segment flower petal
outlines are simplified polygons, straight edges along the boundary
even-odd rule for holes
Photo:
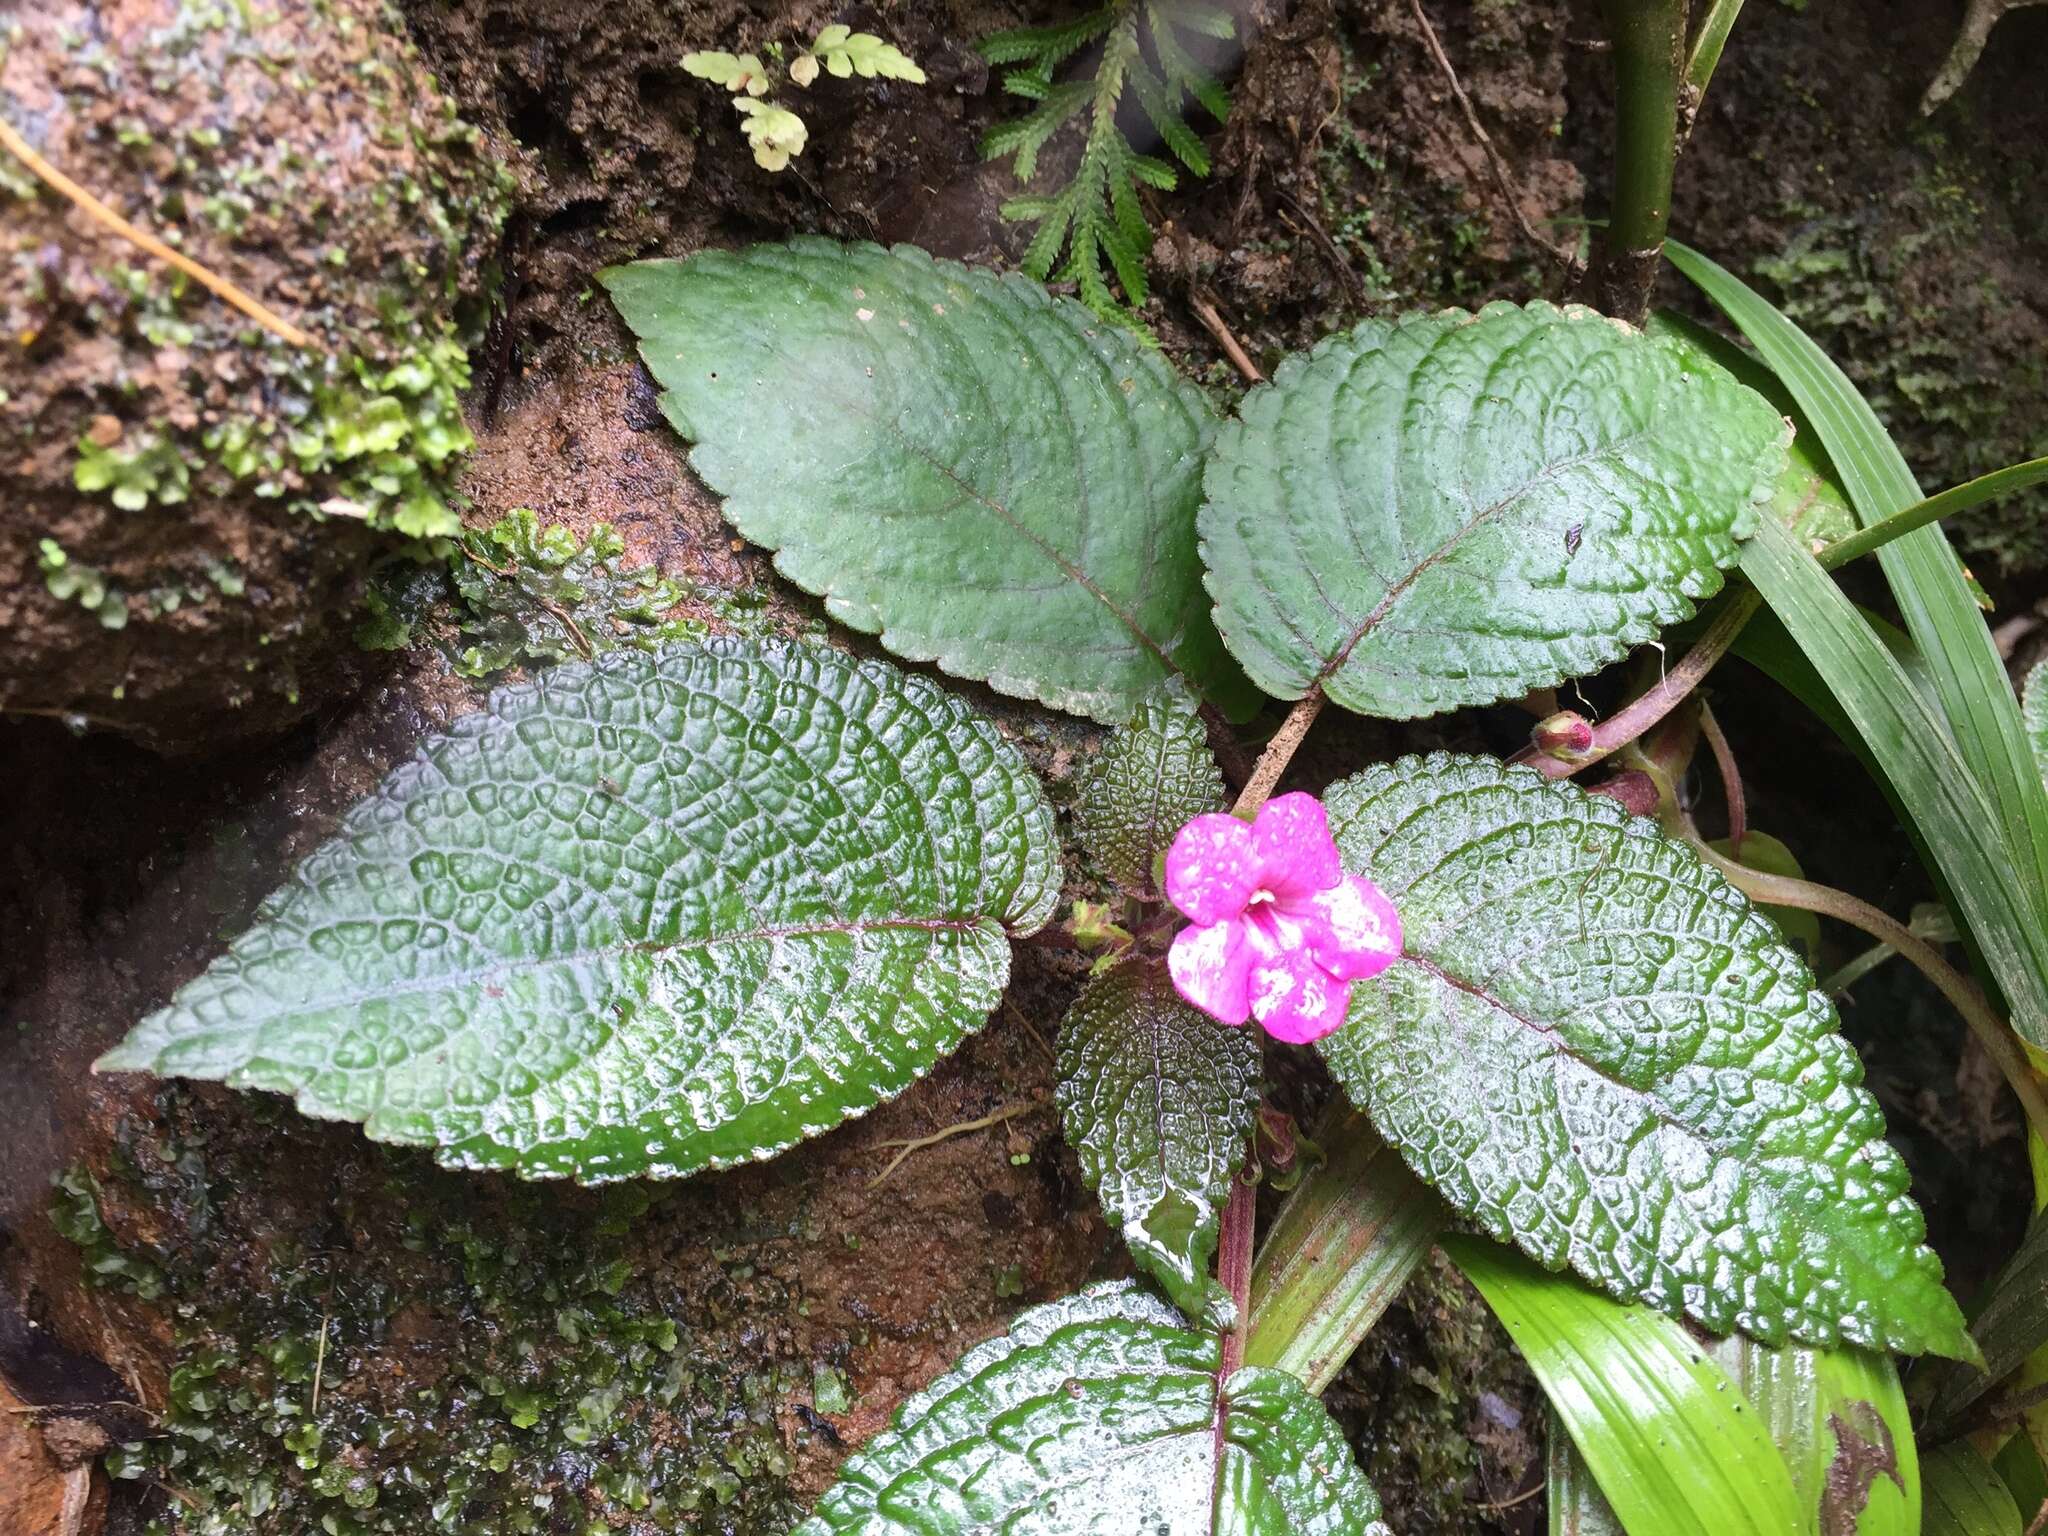
[[[1336,883],[1343,875],[1340,859],[1329,829],[1326,811],[1320,799],[1297,791],[1270,800],[1258,813],[1251,830],[1263,887],[1278,897],[1302,897]]]
[[[1259,884],[1259,862],[1253,846],[1253,829],[1234,817],[1207,813],[1189,820],[1176,835],[1165,860],[1166,890],[1170,901],[1198,926],[1214,924],[1238,917]]]
[[[1348,875],[1337,884],[1306,899],[1284,903],[1284,912],[1302,923],[1311,957],[1321,966],[1343,981],[1379,975],[1402,954],[1403,934],[1400,918],[1391,900],[1368,878]]]
[[[1350,984],[1316,965],[1308,953],[1297,951],[1252,966],[1248,989],[1252,1012],[1267,1032],[1278,1039],[1295,1043],[1310,1043],[1334,1032],[1345,1024],[1350,998]]]
[[[1242,1025],[1249,1016],[1248,979],[1254,955],[1245,924],[1230,920],[1210,925],[1185,927],[1175,936],[1168,954],[1168,971],[1180,995],[1193,1006],[1226,1024]]]

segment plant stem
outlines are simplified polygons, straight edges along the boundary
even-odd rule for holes
[[[1245,1357],[1249,1364],[1287,1370],[1303,1379],[1311,1393],[1320,1393],[1336,1375],[1427,1254],[1450,1215],[1440,1199],[1420,1182],[1361,1116],[1340,1101],[1318,1127],[1315,1137],[1327,1160],[1306,1175],[1284,1205],[1261,1246],[1254,1275]]]
[[[1614,715],[1593,727],[1593,746],[1568,759],[1527,749],[1514,759],[1553,779],[1569,777],[1641,737],[1689,697],[1730,648],[1761,604],[1761,596],[1751,587],[1731,592],[1686,655],[1653,686]]]
[[[1832,570],[1874,551],[1905,534],[1997,498],[2048,481],[2048,458],[2036,458],[1996,470],[1903,508],[1820,550],[1816,557],[1823,569]]]
[[[1319,687],[1313,687],[1290,711],[1263,750],[1231,811],[1235,816],[1246,817],[1257,811],[1269,797],[1323,706],[1325,697]]]
[[[319,344],[312,336],[288,322],[239,287],[127,221],[81,185],[69,178],[43,157],[5,120],[0,118],[0,144],[44,183],[79,207],[90,218],[153,257],[185,273],[227,303],[295,347],[318,350]]]
[[[1681,99],[1682,137],[1689,136],[1704,94],[1724,50],[1727,39],[1742,8],[1743,0],[1713,0],[1696,33],[1688,55]]]
[[[1668,223],[1678,141],[1679,87],[1685,68],[1685,0],[1601,0],[1614,58],[1616,101],[1614,190],[1597,296],[1604,312],[1639,326],[1647,319],[1652,288],[1660,265]]]
[[[1728,819],[1728,838],[1731,854],[1740,859],[1742,843],[1747,833],[1745,793],[1739,769],[1731,746],[1706,702],[1702,697],[1699,715],[1700,728],[1714,756],[1723,787]]]
[[[2011,1086],[2033,1133],[2048,1142],[2048,1097],[2010,1028],[1971,981],[1951,967],[1934,946],[1879,909],[1846,892],[1799,879],[1764,873],[1717,854],[1693,833],[1691,846],[1755,902],[1811,911],[1849,924],[1884,942],[1919,969],[1960,1014]]]
[[[1234,1323],[1222,1334],[1218,1386],[1220,1403],[1222,1385],[1243,1365],[1250,1312],[1250,1297],[1256,1217],[1256,1186],[1241,1174],[1233,1180],[1219,1233],[1218,1277],[1235,1307]]]

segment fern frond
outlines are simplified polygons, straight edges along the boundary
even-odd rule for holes
[[[1000,209],[1005,220],[1037,223],[1021,264],[1032,276],[1072,281],[1088,307],[1130,325],[1147,295],[1145,263],[1154,239],[1140,197],[1141,186],[1169,192],[1177,185],[1177,171],[1168,160],[1139,152],[1117,127],[1118,104],[1128,90],[1170,154],[1197,175],[1209,173],[1210,157],[1186,118],[1185,103],[1191,97],[1220,122],[1228,114],[1228,96],[1175,36],[1176,28],[1206,37],[1234,36],[1230,15],[1203,0],[1111,0],[1110,4],[1061,25],[999,33],[980,44],[985,59],[1010,67],[1003,88],[1037,104],[1021,117],[990,130],[981,144],[985,158],[1010,154],[1019,182],[1033,180],[1040,153],[1056,134],[1086,116],[1081,152],[1069,182],[1053,195],[1013,198]],[[1054,84],[1054,72],[1078,51],[1099,38],[1102,50],[1091,77]]]

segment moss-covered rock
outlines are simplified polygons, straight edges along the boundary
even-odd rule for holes
[[[65,1],[18,10],[0,51],[0,112],[41,155],[120,214],[246,291],[315,340],[294,346],[79,211],[10,156],[0,158],[0,339],[0,709],[70,715],[175,750],[272,732],[304,713],[342,674],[363,569],[380,546],[455,533],[454,476],[471,442],[458,399],[469,378],[464,329],[478,317],[508,180],[429,78],[382,0],[335,0],[270,10],[219,0]]]

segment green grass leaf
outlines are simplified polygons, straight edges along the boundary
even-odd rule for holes
[[[2003,1481],[1969,1442],[1954,1442],[1930,1453],[1924,1468],[1925,1489],[1922,1536],[2024,1536],[2025,1519]]]
[[[1802,545],[1780,527],[1766,523],[1744,549],[1741,565],[1828,691],[1848,732],[1864,744],[1913,822],[1921,844],[1939,871],[1958,916],[1969,927],[1990,973],[2004,992],[2017,1030],[2035,1045],[2048,1045],[2048,886],[2030,877],[2003,834],[1999,815],[1942,719],[1935,702]]]
[[[1203,398],[1139,341],[1027,282],[934,260],[911,249],[809,240],[614,268],[601,275],[659,384],[668,420],[696,445],[690,459],[741,534],[777,552],[776,566],[844,621],[909,659],[1109,723],[1125,720],[1154,684],[1178,674],[1239,719],[1256,701],[1202,610],[1193,525],[1214,420]]]
[[[393,773],[263,906],[252,929],[97,1064],[293,1094],[308,1115],[361,1121],[373,1139],[432,1145],[443,1164],[602,1180],[638,1174],[677,1175],[765,1156],[864,1111],[907,1086],[982,1023],[1007,981],[1010,937],[1034,932],[1048,918],[1061,881],[1049,805],[1020,755],[966,706],[925,680],[826,650],[719,644],[556,667],[535,684],[505,689]]]
[[[1895,539],[1877,553],[1902,617],[1927,667],[1944,717],[1963,761],[1988,799],[2017,870],[2045,897],[2035,915],[2048,943],[2048,796],[2033,766],[2013,696],[1969,581],[1940,527],[1930,525]],[[1921,490],[1892,438],[1853,384],[1799,328],[1726,270],[1678,242],[1666,242],[1667,255],[1748,337],[1812,421],[1861,521],[1868,526],[1922,502]],[[2031,1037],[2048,1032],[2048,1019],[2037,1018]],[[1980,932],[1977,940],[1988,947],[1995,941]],[[2048,988],[2048,971],[2036,981]]]
[[[1484,758],[1437,754],[1373,768],[1338,784],[1324,797],[1346,868],[1376,880],[1402,913],[1405,957],[1375,980],[1354,984],[1350,1021],[1321,1048],[1352,1101],[1454,1207],[1552,1269],[1568,1266],[1613,1295],[1691,1317],[1711,1331],[1969,1356],[1975,1352],[1907,1191],[1908,1178],[1829,1003],[1771,925],[1695,854],[1605,798]]]
[[[1232,652],[1267,693],[1294,699],[1319,686],[1333,701],[1365,714],[1408,719],[1519,695],[1604,666],[1693,612],[1693,600],[1713,593],[1784,469],[1787,432],[1776,410],[1693,348],[1643,334],[1584,309],[1492,304],[1475,316],[1454,311],[1363,325],[1281,365],[1270,385],[1253,390],[1220,435],[1206,477],[1200,529],[1219,626]]]
[[[1358,1470],[1341,1431],[1296,1379],[1282,1372],[1247,1367],[1223,1383],[1226,1407],[1218,1413],[1219,1347],[1214,1333],[1191,1331],[1172,1310],[1128,1283],[1111,1283],[1023,1313],[1006,1336],[975,1347],[941,1380],[905,1402],[888,1428],[842,1467],[839,1481],[794,1536],[967,1536],[977,1533],[1141,1532],[1188,1536],[1387,1536],[1375,1494]]]
[[[1258,1040],[1252,1031],[1224,1026],[1182,1002],[1160,964],[1132,958],[1091,979],[1066,1016],[1059,1034],[1057,1095],[1066,1140],[1076,1153],[1083,1178],[1097,1194],[1110,1225],[1120,1230],[1135,1259],[1192,1319],[1203,1313],[1222,1210],[1245,1156],[1261,1086]]]
[[[1701,1351],[1682,1326],[1654,1312],[1613,1301],[1567,1276],[1552,1275],[1511,1250],[1470,1237],[1446,1236],[1441,1245],[1479,1290],[1523,1353],[1628,1536],[1784,1536],[1802,1529],[1798,1498],[1785,1460],[1724,1370]]]
[[[1801,1530],[1819,1536],[1918,1536],[1921,1495],[1920,1461],[1897,1365],[1888,1354],[1854,1349],[1820,1350],[1804,1345],[1770,1346],[1738,1334],[1706,1346],[1758,1413],[1789,1466],[1804,1518]]]
[[[1339,1375],[1362,1339],[1424,1261],[1451,1214],[1438,1196],[1419,1181],[1359,1114],[1339,1102],[1316,1135],[1328,1159],[1305,1174],[1260,1243],[1252,1281],[1245,1363],[1282,1369],[1302,1379],[1311,1393],[1321,1393]]]
[[[2021,1245],[2002,1269],[1973,1315],[1971,1329],[1983,1352],[1983,1367],[1945,1366],[1936,1374],[1925,1414],[1929,1436],[1939,1438],[1963,1430],[1965,1411],[2009,1376],[2048,1341],[2048,1219],[2037,1215]]]

